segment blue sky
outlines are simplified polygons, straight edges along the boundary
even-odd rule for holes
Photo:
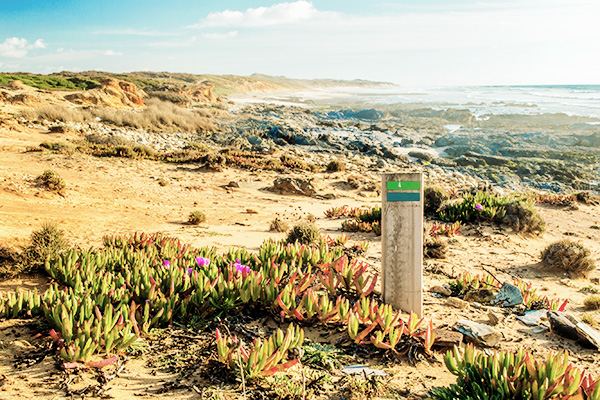
[[[0,10],[0,71],[8,72],[21,71],[43,73],[62,71],[104,70],[114,72],[126,72],[142,70],[247,75],[257,73],[302,78],[366,79],[388,81],[408,86],[502,84],[600,84],[600,24],[596,21],[600,15],[600,0],[482,0],[360,1],[356,0],[308,1],[237,1],[145,0],[95,1],[81,0],[11,1],[3,0]]]

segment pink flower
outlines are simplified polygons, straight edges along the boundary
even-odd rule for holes
[[[209,265],[210,263],[210,259],[202,257],[198,257],[195,259],[199,267],[205,267]]]
[[[477,203],[476,208],[481,211],[483,208],[484,207],[480,204],[478,204]]]
[[[233,265],[235,268],[236,266],[236,271],[243,274],[246,273],[246,274],[250,273],[250,268],[247,266],[241,264],[238,258],[236,261]]]
[[[169,260],[165,260],[163,263],[163,266],[168,268],[172,265],[171,264]]]

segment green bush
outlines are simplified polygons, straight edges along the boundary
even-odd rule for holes
[[[314,224],[308,223],[301,223],[294,226],[289,233],[286,239],[286,243],[298,243],[306,245],[311,245],[318,244],[321,240],[318,228]]]
[[[465,194],[460,202],[447,203],[439,213],[440,219],[447,222],[454,222],[459,221],[465,223],[480,221],[488,221],[501,222],[506,213],[505,205],[511,202],[511,198],[498,196],[482,192],[478,192],[474,195],[470,194]]]
[[[542,252],[541,256],[543,265],[549,268],[577,274],[583,274],[595,268],[595,262],[590,256],[590,251],[580,243],[577,243],[570,240],[562,240],[553,243],[546,247]]]
[[[42,225],[41,229],[33,232],[30,239],[30,243],[24,252],[24,262],[25,266],[24,271],[31,271],[43,267],[46,260],[51,261],[57,258],[68,249],[68,244],[64,236],[64,231],[53,224],[48,223]]]
[[[62,194],[65,188],[66,188],[66,184],[64,180],[55,172],[51,170],[46,170],[45,172],[37,177],[36,180],[39,185],[43,187],[47,190],[56,192]]]
[[[188,223],[192,225],[198,225],[206,221],[206,217],[204,213],[200,211],[192,211],[188,217]]]
[[[435,186],[426,186],[423,191],[424,201],[424,213],[427,215],[432,215],[437,213],[440,209],[444,202],[445,202],[449,199],[449,195],[443,188]]]

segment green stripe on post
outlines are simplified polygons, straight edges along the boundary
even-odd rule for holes
[[[420,181],[388,181],[387,184],[387,190],[420,190],[421,186],[420,185]]]

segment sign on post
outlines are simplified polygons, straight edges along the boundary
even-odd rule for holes
[[[384,301],[405,312],[414,312],[422,316],[422,288],[423,280],[422,276],[423,260],[423,177],[422,173],[390,173],[382,175],[382,292]]]

